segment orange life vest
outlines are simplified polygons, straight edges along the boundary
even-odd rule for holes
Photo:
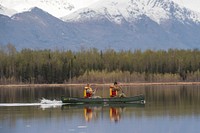
[[[114,97],[117,96],[117,90],[113,89],[115,87],[111,86],[110,87],[110,97]]]
[[[84,90],[84,98],[88,98],[92,96],[92,88],[86,86]],[[90,91],[87,91],[88,90]]]

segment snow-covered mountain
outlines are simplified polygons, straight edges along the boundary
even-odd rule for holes
[[[13,43],[18,49],[25,48],[60,48],[76,50],[81,47],[94,47],[99,49],[112,48],[117,50],[124,49],[143,49],[141,50],[150,49],[158,49],[181,48],[187,49],[190,48],[200,48],[200,13],[191,10],[177,4],[170,0],[102,0],[90,1],[86,4],[81,5],[78,1],[81,0],[57,0],[53,1],[49,0],[39,0],[35,3],[32,2],[35,0],[16,0],[13,3],[9,0],[0,0],[0,4],[8,8],[11,3],[13,9],[22,9],[23,6],[27,8],[31,5],[38,5],[42,8],[23,9],[28,11],[16,14],[11,17],[0,15],[0,44]],[[66,16],[59,20],[57,15],[52,16],[51,13],[43,9],[41,5],[47,6],[49,11],[52,5],[52,11],[56,11],[60,16]],[[22,2],[20,6],[16,1],[21,1]],[[25,3],[29,3],[29,5],[24,6]],[[6,6],[6,1],[8,2]]]
[[[28,11],[30,8],[37,7],[47,12],[56,17],[62,17],[67,15],[79,9],[90,6],[92,4],[99,2],[101,6],[105,1],[99,0],[36,0],[0,0],[0,4],[8,9],[17,11],[19,13],[26,11]],[[200,7],[199,9],[200,1],[198,0],[172,0],[180,5],[188,8],[191,10],[200,12]],[[8,14],[10,15],[14,15],[15,12],[11,13],[13,14]],[[136,0],[139,2],[142,0]],[[147,3],[150,0],[146,0]],[[164,0],[160,0],[161,3]],[[117,1],[112,1],[115,2]],[[125,1],[127,0],[123,0]]]
[[[99,0],[0,0],[0,4],[7,8],[16,10],[19,13],[30,10],[31,8],[36,7],[37,7],[47,12],[56,17],[62,17],[78,9],[89,6],[90,4],[94,3]]]
[[[116,23],[120,23],[124,21],[130,22],[134,22],[139,16],[144,15],[148,16],[149,18],[158,23],[162,22],[163,21],[176,18],[177,20],[182,21],[190,20],[196,22],[200,22],[200,14],[179,6],[179,5],[170,0],[102,0],[100,1],[95,3],[86,8],[81,9],[72,14],[62,18],[64,19],[62,20],[69,21],[81,21],[88,20],[96,18],[95,17],[99,19],[102,17],[106,17],[107,18],[111,21]]]
[[[146,15],[155,21],[159,23],[163,20],[168,19],[172,16],[181,18],[184,22],[185,19],[193,19],[193,21],[199,21],[200,18],[198,14],[179,6],[181,5],[192,9],[193,7],[195,11],[200,11],[200,8],[197,8],[200,3],[200,1],[192,0],[188,1],[178,0],[80,0],[36,0],[38,1],[32,0],[0,0],[0,7],[5,9],[3,11],[1,8],[0,14],[6,15],[10,16],[15,14],[16,12],[20,13],[29,10],[34,7],[37,7],[45,11],[58,18],[61,18],[67,21],[70,20],[78,20],[79,18],[83,19],[85,17],[89,17],[90,15],[94,15],[94,13],[98,14],[98,17],[103,15],[107,17],[114,22],[119,23],[124,19],[127,21],[134,21],[134,18],[137,18],[138,15],[144,14]],[[80,15],[79,12],[83,12]],[[179,3],[180,5],[175,4]],[[76,13],[72,13],[76,11]],[[176,3],[172,2],[175,1]]]

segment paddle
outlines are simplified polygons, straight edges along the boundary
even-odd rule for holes
[[[122,87],[120,85],[119,87],[122,92],[120,97],[126,97],[126,95],[122,89]]]
[[[101,98],[101,96],[96,96],[96,92],[98,89],[99,88],[95,88],[93,91],[93,98]]]

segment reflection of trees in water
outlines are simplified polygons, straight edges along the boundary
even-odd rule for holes
[[[200,100],[200,86],[146,86],[145,89],[145,97],[147,102],[150,102],[154,104],[159,104],[161,103],[166,105],[167,104],[173,104],[177,105],[186,104],[191,104],[198,105],[198,104]]]
[[[77,89],[71,88],[51,88],[53,87],[47,88],[42,88],[36,87],[38,88],[33,88],[29,87],[31,88],[0,88],[0,102],[5,103],[16,103],[20,102],[24,103],[29,102],[27,103],[39,102],[39,100],[43,98],[53,100],[55,99],[60,100],[60,97],[64,95],[64,96],[68,96],[73,95],[77,97],[81,97],[83,95],[79,93],[83,91],[81,90],[77,91]]]
[[[186,115],[199,115],[200,113],[200,103],[199,105],[200,97],[200,86],[194,86],[196,85],[188,86],[176,86],[172,85],[174,86],[164,86],[164,88],[161,87],[163,86],[156,86],[146,87],[145,90],[145,96],[147,104],[145,106],[145,114],[150,116],[161,115],[177,116]]]
[[[132,96],[140,94],[144,94],[145,95],[145,99],[147,103],[151,103],[151,105],[161,105],[159,104],[168,105],[194,105],[199,106],[200,96],[200,86],[196,85],[159,85],[155,86],[151,85],[153,86],[127,86],[129,87],[123,86],[122,88],[124,92],[127,96]],[[83,86],[77,86],[79,87],[59,88],[4,88],[6,89],[1,88],[0,91],[0,101],[1,103],[8,102],[38,102],[38,100],[44,97],[44,98],[52,100],[55,99],[60,100],[60,97],[64,95],[65,96],[79,97],[83,97]],[[93,88],[97,88],[97,93],[95,94],[104,97],[109,97],[109,86],[92,86]]]

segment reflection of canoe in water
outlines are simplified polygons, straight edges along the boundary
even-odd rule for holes
[[[76,104],[63,104],[61,108],[61,110],[71,112],[81,113],[79,112],[83,111],[84,115],[84,117],[85,121],[89,122],[93,119],[97,120],[98,118],[99,120],[99,115],[102,119],[104,116],[108,117],[108,113],[111,121],[115,122],[119,121],[122,117],[120,117],[126,113],[126,111],[129,112],[134,110],[138,110],[135,108],[144,108],[145,106],[145,104],[141,103],[111,103],[107,104],[103,103],[96,103],[98,104],[92,103],[93,104],[89,103],[80,104],[74,103]],[[128,116],[129,118],[129,115]]]
[[[62,105],[62,107],[60,108],[65,109],[73,109],[78,108],[76,109],[83,108],[97,108],[101,107],[105,108],[109,107],[108,108],[112,107],[115,108],[123,108],[132,107],[130,108],[134,107],[138,108],[139,107],[145,107],[145,104],[143,103],[118,103],[117,104],[115,103],[106,104],[102,103],[95,104],[95,103],[93,104],[66,104]]]
[[[130,97],[123,97],[107,98],[75,98],[65,97],[61,97],[61,101],[64,103],[75,104],[99,104],[103,103],[108,104],[112,104],[127,103],[144,103],[145,101],[144,96],[142,95],[136,95],[138,96]]]

